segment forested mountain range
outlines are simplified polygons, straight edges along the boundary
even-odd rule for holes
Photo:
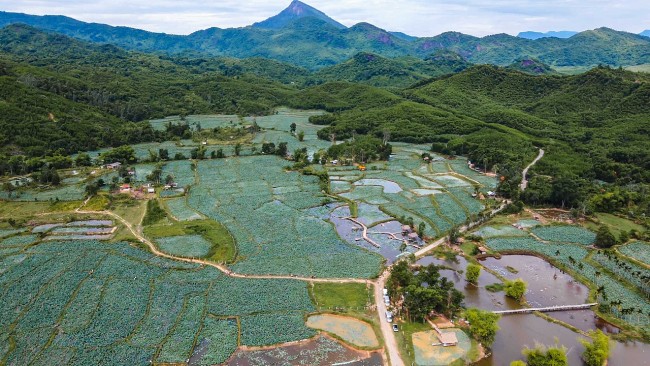
[[[546,147],[547,157],[534,168],[538,173],[550,176],[568,176],[622,183],[648,182],[650,134],[650,75],[603,67],[576,76],[530,75],[511,67],[473,66],[454,53],[439,52],[423,60],[406,58],[388,59],[371,53],[361,53],[345,63],[315,72],[280,62],[265,59],[197,58],[160,56],[124,50],[110,45],[98,45],[40,31],[25,25],[13,25],[0,30],[0,124],[2,152],[37,157],[61,151],[69,153],[101,147],[165,139],[148,127],[147,119],[180,114],[232,113],[244,115],[271,113],[274,107],[319,108],[332,113],[313,122],[327,125],[320,136],[327,140],[332,133],[341,139],[364,134],[381,137],[388,130],[393,141],[430,143],[440,152],[463,154],[488,167],[499,166],[513,175],[536,154],[536,147]],[[376,87],[391,78],[398,81],[387,87]]]
[[[615,66],[650,64],[650,38],[639,35],[602,28],[579,33],[567,39],[553,38],[542,38],[534,40],[500,34],[480,38],[450,31],[433,37],[417,38],[384,30],[367,23],[360,23],[348,28],[315,9],[296,0],[288,8],[276,16],[248,27],[224,29],[214,27],[183,36],[149,32],[137,29],[82,22],[64,16],[36,16],[16,13],[0,12],[0,26],[17,23],[24,23],[38,28],[63,34],[79,39],[102,44],[112,44],[125,49],[160,53],[170,55],[233,57],[237,58],[260,57],[286,62],[312,70],[338,64],[361,52],[367,52],[390,58],[406,56],[424,58],[439,50],[449,50],[459,54],[468,62],[507,66],[522,58],[534,58],[552,66],[594,66],[599,64]]]

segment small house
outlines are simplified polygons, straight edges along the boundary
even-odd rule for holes
[[[458,340],[455,332],[442,332],[435,324],[431,323],[439,340],[441,345],[444,347],[454,346],[458,345]]]
[[[107,164],[104,166],[106,170],[107,169],[115,170],[120,168],[122,164],[119,162],[114,162],[116,163]]]
[[[147,189],[147,193],[152,194],[156,193],[155,192],[155,188],[151,187],[148,187]]]
[[[419,238],[418,234],[414,232],[411,233],[407,235],[409,236],[407,237],[410,242],[417,242]]]
[[[130,193],[131,191],[131,186],[128,184],[124,184],[120,186],[120,192],[123,193]]]
[[[410,226],[408,225],[402,225],[401,230],[402,228],[402,233],[404,234],[408,234],[412,232],[412,230]]]
[[[487,253],[487,249],[485,247],[481,246],[480,246],[477,248],[480,253],[480,254],[485,255]]]

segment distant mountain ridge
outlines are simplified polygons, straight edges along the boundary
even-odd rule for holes
[[[640,35],[648,37],[650,37],[650,30],[646,30],[642,32],[641,31]]]
[[[224,57],[241,58],[260,57],[288,63],[312,70],[339,64],[363,52],[372,53],[386,58],[407,57],[424,58],[439,50],[447,50],[459,54],[468,62],[507,66],[518,60],[532,58],[553,67],[564,66],[593,66],[601,64],[615,66],[630,66],[650,63],[650,38],[639,35],[603,28],[582,32],[565,39],[549,37],[532,40],[504,34],[498,34],[480,38],[456,32],[448,32],[432,37],[415,38],[399,32],[390,32],[368,23],[360,23],[348,28],[319,11],[299,1],[293,1],[289,7],[276,16],[248,27],[224,29],[214,27],[184,36],[150,32],[126,27],[115,27],[103,24],[87,23],[63,16],[38,16],[15,13],[0,12],[0,27],[16,23],[22,23],[44,30],[59,33],[82,40],[103,44],[112,44],[128,50],[194,57]]]
[[[298,0],[293,0],[287,8],[278,14],[261,22],[256,23],[252,25],[254,27],[270,29],[279,29],[285,27],[293,20],[302,18],[311,17],[321,20],[339,29],[345,29],[347,27],[333,19],[329,17],[324,13]]]
[[[555,31],[541,32],[528,31],[524,32],[520,32],[517,37],[533,40],[549,37],[562,38],[562,39],[569,38],[579,33],[575,31]]]

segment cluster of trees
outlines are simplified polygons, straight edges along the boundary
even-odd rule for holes
[[[261,150],[262,154],[271,155],[277,155],[281,157],[286,157],[288,153],[288,142],[280,142],[277,146],[272,142],[266,142],[262,144]]]
[[[62,151],[58,151],[53,154],[42,157],[27,157],[23,155],[6,155],[0,154],[0,175],[23,175],[41,171],[45,168],[62,169],[71,168],[74,164],[76,162]]]
[[[43,166],[71,165],[71,161],[51,162],[52,158],[105,147],[189,137],[198,132],[201,138],[239,136],[248,132],[235,127],[195,131],[186,123],[168,125],[166,131],[156,131],[144,120],[172,115],[219,113],[266,115],[279,105],[324,109],[334,114],[310,117],[313,123],[327,126],[317,134],[322,139],[355,140],[332,148],[328,155],[362,162],[386,158],[390,153],[386,135],[393,141],[431,143],[435,153],[467,155],[479,168],[496,171],[502,179],[498,189],[501,195],[535,205],[553,205],[589,211],[631,213],[637,218],[650,215],[650,152],[642,147],[649,143],[647,99],[650,76],[602,66],[575,77],[532,76],[508,69],[485,65],[471,67],[457,74],[430,79],[400,90],[333,80],[346,79],[374,83],[389,79],[405,80],[422,71],[434,72],[433,61],[455,72],[463,68],[457,56],[446,54],[423,60],[389,60],[370,54],[358,54],[352,61],[331,70],[323,84],[304,88],[310,72],[274,61],[177,58],[127,52],[112,46],[97,46],[16,24],[0,31],[4,47],[0,52],[0,94],[5,102],[0,107],[0,174],[24,174],[40,171]],[[521,170],[536,155],[537,147],[544,147],[548,154],[531,170],[528,190],[520,197],[517,187]],[[408,63],[406,74],[394,73],[394,64]],[[305,136],[293,126],[292,131],[299,140]],[[304,83],[290,86],[296,79]],[[206,158],[197,150],[196,158]]]
[[[482,343],[485,347],[490,348],[493,343],[494,343],[497,331],[499,330],[498,323],[501,316],[490,311],[471,308],[465,311],[465,316],[470,325],[469,331],[473,338]]]
[[[451,317],[460,311],[460,304],[464,298],[463,294],[454,288],[453,283],[440,276],[438,267],[432,264],[426,267],[420,268],[417,274],[410,267],[407,261],[401,261],[394,265],[387,283],[389,293],[393,299],[403,299],[402,306],[408,319],[412,321],[423,321],[431,312],[442,314]]]
[[[327,154],[331,159],[338,159],[361,163],[366,163],[377,160],[388,160],[392,152],[392,146],[381,139],[369,136],[358,136],[352,140],[339,144],[333,145],[328,149]]]
[[[521,352],[526,358],[526,362],[518,360],[510,363],[510,366],[568,366],[567,349],[564,347],[555,346],[549,347],[539,344],[532,348],[526,348]],[[601,366],[605,365],[610,353],[610,338],[600,330],[589,331],[588,335],[591,339],[591,342],[585,339],[579,338],[580,343],[586,348],[582,354],[582,358],[587,366]]]
[[[523,298],[527,290],[527,283],[521,279],[517,279],[513,280],[507,280],[504,285],[504,289],[506,296],[513,298],[513,299],[521,301]]]
[[[567,351],[565,347],[549,347],[539,344],[535,347],[522,350],[522,354],[526,357],[526,362],[518,360],[511,362],[510,366],[569,366],[566,354]]]

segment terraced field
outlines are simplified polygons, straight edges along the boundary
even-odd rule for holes
[[[266,345],[307,338],[316,333],[304,325],[304,315],[313,309],[305,282],[290,280],[265,280],[228,278],[215,269],[163,259],[124,243],[108,245],[93,241],[47,242],[32,246],[17,254],[0,254],[0,287],[3,299],[0,303],[0,345],[12,344],[11,349],[0,347],[0,358],[10,364],[66,364],[70,365],[113,364],[143,365],[152,362],[183,363],[195,354],[206,364],[225,362],[239,345]]]
[[[235,238],[240,258],[232,267],[237,273],[258,274],[275,274],[345,278],[369,278],[378,275],[382,261],[381,257],[341,241],[331,223],[305,212],[310,208],[321,206],[323,198],[320,193],[317,178],[283,170],[286,161],[274,156],[262,156],[204,161],[198,164],[199,179],[200,183],[192,188],[188,200],[190,207],[223,224]]]
[[[490,249],[499,252],[537,253],[580,275],[597,287],[602,286],[602,291],[598,296],[598,301],[606,311],[634,325],[647,326],[650,322],[650,302],[647,296],[649,289],[645,283],[641,280],[641,276],[648,275],[647,270],[631,263],[625,263],[609,258],[585,246],[586,241],[585,237],[589,237],[582,228],[559,226],[562,232],[574,233],[574,236],[560,236],[564,242],[550,241],[542,242],[531,236],[519,237],[494,237],[487,239],[486,244]],[[547,239],[558,231],[542,231],[542,235]],[[532,229],[537,234],[541,231]]]

